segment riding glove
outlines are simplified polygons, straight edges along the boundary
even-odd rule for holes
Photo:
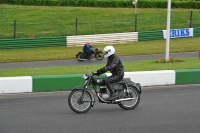
[[[105,73],[105,68],[102,68],[97,70],[97,75],[101,75],[101,74]]]

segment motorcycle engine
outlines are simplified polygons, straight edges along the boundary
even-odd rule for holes
[[[106,93],[102,93],[104,94],[101,94],[101,97],[105,100],[110,97],[110,95]]]

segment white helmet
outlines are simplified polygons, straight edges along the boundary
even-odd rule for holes
[[[112,46],[107,46],[105,47],[103,53],[104,51],[104,58],[107,58],[115,53],[115,48]]]

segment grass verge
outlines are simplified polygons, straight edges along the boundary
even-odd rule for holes
[[[87,66],[90,68],[90,71],[95,71],[100,68],[106,65],[104,64],[99,64],[97,65],[87,65],[73,66],[68,66],[48,67],[32,68],[28,68],[8,69],[0,69],[0,77],[19,76],[32,76],[51,75],[58,75],[77,74],[84,74],[89,72],[86,69]],[[124,67],[126,72],[137,71],[146,71],[151,70],[149,71],[158,70],[169,70],[188,69],[200,69],[200,59],[196,58],[185,58],[184,57],[183,62],[165,63],[156,63],[155,60],[142,61],[128,62],[124,62]]]
[[[42,48],[31,49],[11,50],[0,50],[0,63],[19,62],[43,61],[52,60],[64,60],[75,59],[75,55],[80,51],[82,50],[82,47],[76,46],[78,47],[62,47]],[[116,50],[116,54],[120,56],[145,55],[143,54],[158,54],[165,53],[166,45],[166,40],[160,40],[156,41],[148,41],[138,42],[123,44],[116,44],[112,45],[114,46]],[[187,38],[171,39],[170,44],[170,53],[188,52],[199,51],[200,49],[200,37],[194,37],[192,38]],[[106,45],[94,45],[94,47],[98,47],[102,49],[108,44],[104,44]]]

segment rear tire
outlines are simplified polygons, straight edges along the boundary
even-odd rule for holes
[[[79,114],[88,112],[91,109],[92,105],[92,97],[89,92],[85,91],[83,99],[83,103],[78,103],[78,101],[83,91],[84,90],[74,90],[69,94],[68,101],[69,107],[75,112]]]
[[[79,53],[76,55],[76,59],[79,61],[83,61],[85,59],[85,55],[83,53]]]
[[[137,88],[133,87],[128,87],[129,92],[128,96],[129,94],[129,97],[134,98],[135,98],[135,99],[128,101],[124,101],[119,104],[119,106],[123,109],[127,110],[131,110],[137,107],[140,101],[140,94]]]
[[[95,57],[97,60],[101,60],[105,57],[104,56],[102,52],[99,52],[95,53]]]

